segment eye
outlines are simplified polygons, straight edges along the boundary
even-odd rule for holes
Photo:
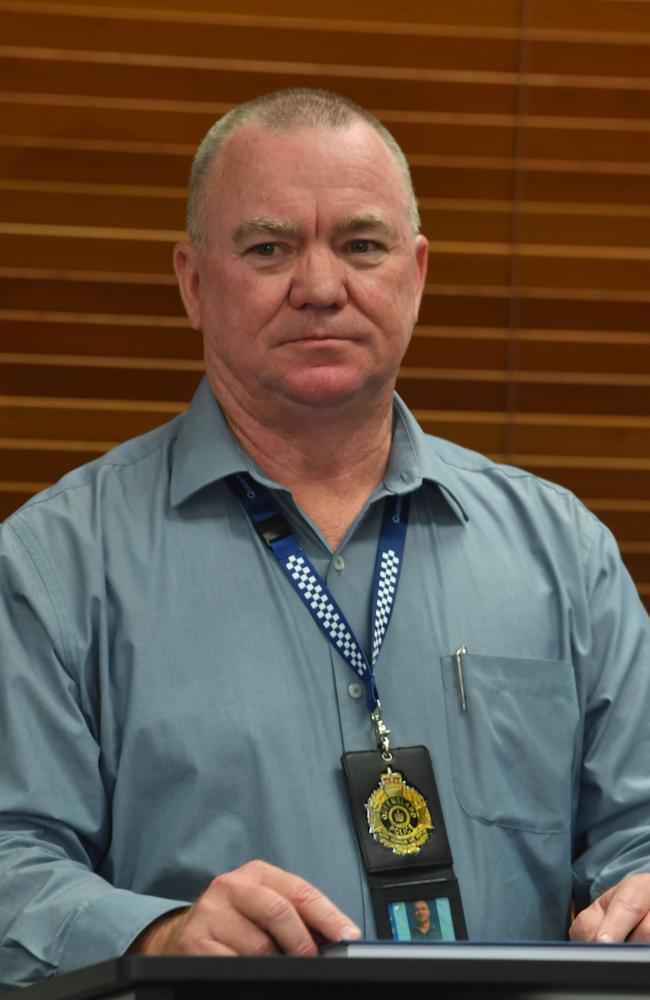
[[[346,246],[347,252],[356,256],[365,256],[372,257],[374,261],[384,252],[386,248],[384,244],[376,240],[368,238],[357,238],[350,241]]]
[[[277,249],[277,244],[270,242],[258,244],[250,248],[250,252],[261,257],[272,257]]]

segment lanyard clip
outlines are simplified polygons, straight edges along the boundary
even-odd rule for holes
[[[291,530],[286,519],[282,513],[278,511],[277,514],[271,516],[259,522],[255,521],[253,523],[256,530],[268,547],[272,549],[274,543],[287,537],[291,534]]]
[[[377,743],[377,749],[381,751],[382,760],[388,761],[392,760],[392,755],[390,752],[390,742],[389,740],[390,732],[383,720],[381,716],[381,705],[378,700],[375,708],[371,715],[371,719],[375,731],[375,735]]]

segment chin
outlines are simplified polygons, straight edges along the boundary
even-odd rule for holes
[[[375,396],[390,387],[391,393],[393,382],[385,379],[361,377],[359,372],[321,372],[302,373],[298,376],[286,380],[283,387],[283,394],[294,403],[317,409],[342,405],[371,396]]]

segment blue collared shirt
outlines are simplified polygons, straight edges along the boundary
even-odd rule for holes
[[[472,939],[563,939],[572,892],[581,906],[626,874],[650,867],[650,664],[648,619],[609,532],[566,490],[423,433],[399,399],[390,463],[386,475],[336,553],[286,492],[270,481],[238,447],[205,380],[187,414],[74,472],[9,518],[0,534],[0,981],[9,986],[116,956],[153,918],[200,895],[215,875],[257,857],[299,874],[322,889],[372,937],[375,924],[345,794],[339,756],[374,745],[361,685],[318,630],[223,479],[244,469],[271,489],[361,641],[368,645],[371,584],[383,497],[393,493],[413,494],[404,564],[393,618],[376,667],[376,679],[394,745],[425,744],[431,754]],[[467,712],[461,710],[454,652],[462,645]]]

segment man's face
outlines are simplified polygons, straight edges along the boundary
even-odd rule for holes
[[[251,125],[242,127],[227,140],[206,177],[205,250],[182,244],[176,249],[175,264],[183,297],[192,325],[203,332],[206,367],[217,396],[230,395],[246,407],[273,413],[273,407],[298,404],[314,407],[333,406],[392,387],[417,316],[426,270],[427,240],[411,233],[404,182],[395,161],[377,134],[363,121],[342,129],[301,128],[276,134]]]
[[[423,900],[415,900],[413,906],[413,911],[415,920],[418,925],[426,924],[429,920],[430,916],[430,911],[427,903]]]

